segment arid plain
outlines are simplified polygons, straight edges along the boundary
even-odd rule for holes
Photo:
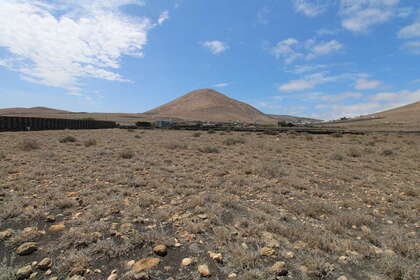
[[[0,279],[52,279],[167,279],[326,279],[420,279],[418,262],[420,249],[419,227],[420,191],[420,138],[418,134],[310,135],[293,133],[192,132],[188,131],[111,129],[70,131],[6,132],[0,134],[0,261]]]

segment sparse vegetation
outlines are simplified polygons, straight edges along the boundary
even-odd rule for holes
[[[51,276],[44,276],[45,271],[32,266],[38,276],[32,279],[69,278],[70,272],[83,274],[88,279],[106,279],[115,268],[119,279],[141,277],[126,266],[129,261],[156,257],[160,263],[146,272],[149,279],[199,279],[198,266],[206,263],[212,275],[206,279],[228,279],[233,272],[237,279],[330,279],[358,279],[415,280],[419,278],[418,228],[419,190],[418,149],[420,138],[415,134],[389,135],[347,135],[339,139],[326,135],[315,135],[313,141],[298,133],[283,133],[276,136],[232,131],[228,135],[204,133],[194,139],[192,131],[148,130],[139,140],[122,129],[108,130],[31,132],[31,140],[40,143],[37,153],[15,148],[28,137],[28,132],[2,133],[1,151],[7,155],[7,160],[0,160],[0,254],[5,259],[0,271],[0,279],[16,279],[16,270],[47,257],[52,259]],[[25,256],[17,255],[17,249],[27,242],[37,250]],[[79,140],[73,145],[58,144],[58,140],[71,134]],[[191,258],[192,264],[185,266],[180,265],[184,258]],[[155,253],[156,245],[164,245],[164,252]],[[386,155],[385,150],[392,150],[392,155]]]
[[[223,144],[229,146],[239,144],[245,144],[246,142],[244,138],[236,137],[234,138],[230,137],[226,139],[223,142]]]
[[[120,157],[124,159],[132,159],[135,155],[135,153],[133,151],[129,150],[125,150],[120,152]]]
[[[217,147],[209,146],[203,146],[205,147],[200,147],[198,150],[203,153],[218,153],[220,152],[218,148]]]
[[[96,139],[91,139],[93,138],[89,139],[85,141],[84,142],[85,147],[96,146],[97,144],[97,143]]]
[[[40,146],[38,142],[36,140],[27,138],[22,140],[19,145],[19,148],[24,151],[30,151],[35,150],[40,148]]]
[[[77,139],[73,136],[64,136],[66,137],[62,137],[59,141],[61,143],[72,143],[77,142]]]

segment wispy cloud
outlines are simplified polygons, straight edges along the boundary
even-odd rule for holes
[[[8,50],[8,56],[2,59],[8,63],[1,63],[10,70],[19,72],[24,80],[49,86],[58,87],[76,91],[80,89],[82,78],[95,78],[113,81],[128,81],[119,74],[114,71],[120,67],[120,60],[122,56],[127,55],[141,56],[143,49],[147,42],[147,33],[154,26],[148,18],[134,18],[123,14],[117,9],[123,5],[130,4],[142,5],[143,2],[134,0],[82,1],[59,0],[53,4],[49,1],[11,0],[1,0],[0,5],[0,45]]]
[[[257,12],[257,22],[265,25],[269,23],[269,19],[268,18],[271,12],[271,10],[267,7],[261,7]]]
[[[219,84],[214,84],[213,87],[221,88],[222,87],[226,87],[230,85],[230,83],[217,83]]]
[[[342,17],[342,24],[343,28],[353,32],[366,32],[373,26],[387,21],[397,14],[396,8],[399,4],[399,0],[340,0],[340,14]]]
[[[418,37],[420,37],[420,21],[404,27],[399,31],[398,36],[399,38],[404,39],[410,39]]]
[[[403,44],[403,48],[414,54],[419,55],[420,55],[420,41],[411,41]]]
[[[314,39],[309,39],[304,42],[300,42],[294,38],[288,38],[277,43],[275,47],[271,51],[274,56],[279,59],[281,58],[284,59],[285,63],[289,64],[301,58],[308,60],[314,59],[318,57],[329,55],[339,51],[344,47],[341,43],[336,40],[324,41],[319,42]]]
[[[382,83],[381,81],[375,80],[360,79],[358,80],[357,80],[355,85],[355,89],[359,90],[363,90],[374,89],[378,88]]]
[[[367,75],[362,73],[345,73],[337,75],[328,75],[327,71],[322,72],[305,75],[302,79],[293,80],[279,86],[277,90],[284,92],[301,91],[315,88],[318,85],[347,79],[354,80],[367,77]]]
[[[229,49],[229,47],[227,44],[227,43],[217,40],[212,40],[214,41],[207,41],[203,43],[202,42],[202,46],[206,47],[212,54],[217,55],[222,53]]]
[[[162,12],[158,19],[158,24],[160,25],[162,24],[170,18],[169,15],[169,11],[165,11],[163,12]]]
[[[302,13],[307,16],[312,17],[319,15],[326,11],[328,7],[331,3],[330,1],[322,0],[292,0],[293,2],[294,7],[297,12]]]

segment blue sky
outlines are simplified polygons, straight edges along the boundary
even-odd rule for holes
[[[103,112],[144,112],[197,88],[214,88],[232,97],[248,103],[267,113],[299,115],[327,119],[371,113],[414,102],[420,101],[420,1],[414,0],[198,0],[0,0],[0,107],[20,107],[45,106],[76,111]]]

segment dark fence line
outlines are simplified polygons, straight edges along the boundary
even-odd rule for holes
[[[72,129],[97,129],[112,128],[116,128],[117,126],[116,122],[108,121],[86,120],[66,119],[44,118],[20,117],[14,117],[0,116],[0,131],[16,131],[39,130],[49,130]]]

